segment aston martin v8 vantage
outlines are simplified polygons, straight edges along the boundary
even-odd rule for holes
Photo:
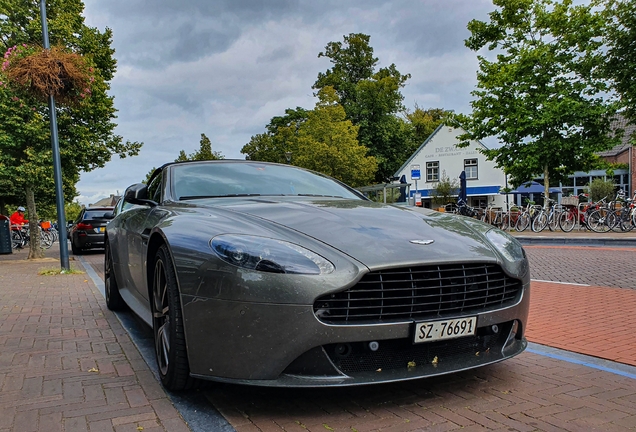
[[[153,328],[157,363],[163,385],[171,390],[187,389],[200,379],[256,385],[297,387],[358,385],[414,379],[456,372],[504,360],[522,352],[527,344],[524,334],[529,310],[529,268],[523,247],[509,234],[470,218],[415,207],[387,205],[370,201],[353,189],[329,177],[293,166],[251,161],[218,161],[170,163],[156,170],[147,184],[130,185],[106,230],[105,281],[107,306],[114,310],[127,306]]]

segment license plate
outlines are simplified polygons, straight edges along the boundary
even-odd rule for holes
[[[477,317],[469,317],[465,318],[416,323],[414,339],[414,343],[418,343],[456,338],[473,335],[475,334]]]
[[[98,229],[98,233],[102,233],[105,232],[105,227],[99,227]]]

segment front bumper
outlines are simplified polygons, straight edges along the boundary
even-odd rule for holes
[[[529,309],[529,278],[525,277],[521,299],[513,306],[494,311],[472,314],[477,316],[477,332],[475,336],[418,344],[411,344],[414,322],[387,323],[383,324],[331,325],[320,322],[313,313],[312,305],[291,305],[230,301],[182,295],[182,301],[191,375],[204,379],[253,385],[298,387],[346,386],[406,380],[446,374],[494,363],[514,356],[522,352],[527,345],[524,335]],[[380,348],[373,352],[368,349],[371,341],[378,342]],[[493,334],[494,323],[500,331]]]

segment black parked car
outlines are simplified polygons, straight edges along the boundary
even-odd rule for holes
[[[82,210],[77,219],[73,222],[68,235],[71,242],[71,246],[73,254],[78,255],[87,249],[104,248],[105,228],[108,221],[113,218],[113,207],[90,207]]]

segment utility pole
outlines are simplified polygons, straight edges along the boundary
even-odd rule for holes
[[[56,206],[58,218],[58,226],[60,249],[60,257],[61,267],[64,272],[70,270],[67,236],[67,231],[64,204],[64,197],[62,184],[61,165],[56,114],[55,100],[53,95],[49,95],[48,100],[50,119],[51,138],[52,146],[54,175],[56,198]],[[44,49],[49,50],[50,46],[48,34],[48,28],[46,14],[46,5],[45,0],[40,0],[40,7],[43,38]]]

